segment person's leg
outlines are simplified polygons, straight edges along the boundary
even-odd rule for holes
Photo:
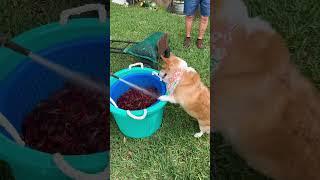
[[[187,48],[190,46],[191,42],[191,35],[193,20],[196,9],[198,7],[199,1],[200,0],[187,0],[189,1],[184,1],[184,8],[185,20],[186,36],[184,42],[184,47]]]
[[[186,37],[191,37],[192,25],[194,16],[187,16],[185,17],[186,31]]]
[[[197,42],[197,47],[199,48],[203,48],[203,37],[206,31],[208,24],[210,13],[210,0],[201,0],[200,4],[201,16],[199,27],[199,32]]]
[[[201,16],[200,24],[199,26],[199,30],[198,39],[203,39],[203,37],[206,31],[208,24],[209,18],[206,16]]]

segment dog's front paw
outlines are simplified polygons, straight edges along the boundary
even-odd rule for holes
[[[172,103],[176,103],[175,99],[173,97],[165,95],[163,95],[159,97],[158,100],[163,101],[169,102]]]
[[[199,138],[204,134],[201,130],[200,132],[194,134],[194,137]]]
[[[158,100],[163,101],[168,101],[168,96],[164,95],[163,95],[159,97],[158,96]]]

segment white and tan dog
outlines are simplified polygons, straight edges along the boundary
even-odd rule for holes
[[[290,61],[290,53],[283,38],[265,21],[259,18],[249,18],[245,4],[240,0],[216,0],[216,4],[212,33],[231,36],[227,38],[214,39],[213,52],[220,48],[224,48],[224,53],[220,58],[220,62],[213,75],[214,85],[213,101],[214,105],[214,127],[231,143],[233,147],[247,162],[251,167],[276,180],[319,180],[320,164],[320,94],[309,81],[297,69]]]
[[[163,69],[161,70],[160,75],[167,84],[167,88],[170,94],[164,96],[160,96],[159,100],[163,101],[167,101],[171,103],[178,103],[189,115],[193,117],[197,120],[199,125],[200,131],[193,136],[197,137],[201,137],[205,133],[210,134],[210,92],[208,88],[202,83],[199,74],[195,70],[187,65],[187,62],[171,53],[169,58],[161,57],[164,61]]]

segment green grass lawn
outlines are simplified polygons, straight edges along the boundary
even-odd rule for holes
[[[260,0],[246,0],[246,2],[250,15],[254,16],[258,15],[269,21],[272,25],[285,39],[292,55],[292,61],[296,63],[298,67],[303,73],[306,76],[319,88],[320,86],[320,42],[319,44],[320,35],[319,31],[320,27],[320,11],[319,13],[320,5],[320,1],[314,0],[307,1],[293,0],[285,0],[281,1],[275,0],[264,1]],[[220,135],[216,134],[212,144],[214,148],[214,156],[217,169],[216,173],[218,180],[263,180],[268,179],[250,168],[246,165],[245,161],[241,159],[223,139]]]
[[[196,122],[177,105],[167,105],[165,109],[163,123],[159,131],[150,138],[140,139],[128,139],[124,140],[124,136],[119,130],[113,118],[111,120],[111,179],[177,179],[209,179],[210,165],[210,151],[209,136],[205,136],[199,139],[194,138],[193,134],[199,130]],[[171,14],[162,10],[158,11],[152,11],[137,7],[130,7],[126,8],[111,3],[111,20],[111,39],[115,39],[141,41],[152,33],[158,31],[169,33],[171,51],[184,59],[199,72],[204,82],[208,85],[210,68],[209,63],[210,59],[209,48],[209,30],[205,37],[205,44],[207,48],[202,50],[197,49],[194,43],[191,49],[184,49],[182,44],[184,39],[184,17]],[[111,70],[115,72],[126,67],[130,64],[137,61],[127,55],[111,54]],[[193,37],[195,43],[199,21],[195,21]]]

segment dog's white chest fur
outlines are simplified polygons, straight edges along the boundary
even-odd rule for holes
[[[177,71],[173,73],[173,74],[166,78],[164,80],[167,86],[167,91],[169,95],[172,95],[173,94],[175,89],[178,85],[182,77],[183,72],[181,71]]]

